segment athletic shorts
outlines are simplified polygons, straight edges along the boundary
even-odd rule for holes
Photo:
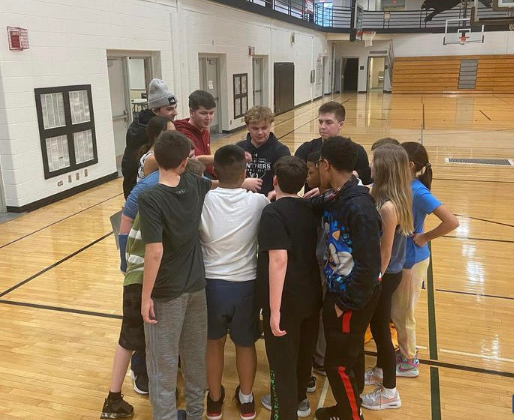
[[[208,321],[208,339],[212,340],[216,340],[226,336],[228,332],[235,345],[243,347],[248,347],[253,345],[260,336],[259,327],[259,313],[256,296],[255,285],[255,280],[239,282],[234,282],[215,279],[207,279],[206,294],[207,299]]]
[[[144,322],[141,313],[142,284],[134,284],[123,287],[123,314],[122,323],[119,340],[119,345],[127,350],[145,350]]]

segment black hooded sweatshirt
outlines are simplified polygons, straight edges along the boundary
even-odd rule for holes
[[[369,193],[368,187],[358,186],[358,180],[354,176],[337,192],[330,191],[321,196],[311,199],[311,205],[318,211],[323,212],[323,221],[328,232],[327,237],[327,251],[324,272],[327,282],[327,291],[336,295],[336,304],[342,310],[358,310],[365,306],[380,283],[381,257],[380,251],[381,219],[374,200]]]
[[[121,168],[124,179],[123,182],[123,191],[126,200],[131,191],[137,182],[137,174],[139,162],[138,157],[138,152],[140,148],[148,142],[146,127],[150,119],[155,116],[152,110],[146,109],[139,113],[138,118],[132,122],[127,131],[126,138],[126,146],[122,160]]]

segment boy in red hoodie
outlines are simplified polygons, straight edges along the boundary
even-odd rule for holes
[[[174,123],[177,131],[181,132],[193,142],[195,146],[195,153],[196,157],[207,155],[211,155],[210,144],[210,128],[216,107],[216,103],[214,97],[208,92],[200,90],[195,90],[189,97],[189,107],[190,117],[182,120],[175,121]],[[208,165],[206,171],[213,177],[213,167]]]

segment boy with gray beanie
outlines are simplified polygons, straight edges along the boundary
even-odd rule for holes
[[[148,86],[148,108],[139,113],[138,118],[134,120],[128,129],[126,137],[126,146],[122,160],[123,188],[125,199],[127,198],[133,188],[136,184],[138,164],[137,154],[140,148],[148,142],[148,138],[146,132],[146,127],[150,119],[156,115],[163,116],[172,122],[177,114],[177,98],[170,92],[166,83],[159,79],[153,79]]]

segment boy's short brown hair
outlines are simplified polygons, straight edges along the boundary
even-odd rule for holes
[[[275,116],[271,109],[267,107],[259,106],[255,106],[250,109],[246,112],[244,119],[246,125],[253,123],[258,123],[263,122],[271,124],[274,120]]]
[[[204,164],[195,158],[190,158],[187,164],[184,172],[187,173],[192,173],[202,177],[206,168]]]
[[[278,184],[283,193],[294,194],[299,192],[304,185],[306,181],[308,170],[305,161],[295,156],[283,156],[275,162],[274,171]]]
[[[174,130],[164,132],[159,135],[155,142],[154,151],[155,158],[160,168],[167,170],[177,168],[189,155],[191,151],[191,141],[183,134]]]
[[[328,114],[332,113],[335,114],[336,119],[340,122],[345,120],[345,116],[346,112],[344,107],[341,103],[334,101],[330,101],[321,105],[318,111],[318,114]]]

